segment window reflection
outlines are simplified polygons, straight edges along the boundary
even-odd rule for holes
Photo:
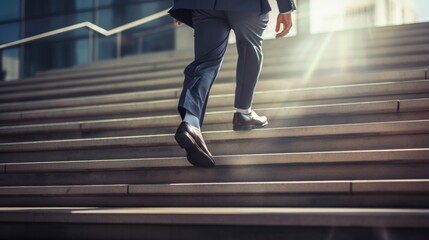
[[[111,59],[116,57],[116,36],[110,37],[112,36],[106,37],[102,36],[98,36],[97,42],[96,40],[95,43],[95,56],[96,60],[102,60]]]
[[[24,67],[24,75],[29,76],[34,75],[37,71],[60,68],[70,67],[79,64],[84,64],[89,62],[89,42],[88,38],[69,38],[71,39],[54,40],[24,44]]]
[[[8,20],[15,20],[19,19],[20,15],[20,1],[18,0],[1,0],[0,3],[0,22]]]
[[[85,13],[63,15],[51,17],[34,19],[30,21],[25,21],[25,37],[27,37],[35,35],[60,28],[86,21],[92,21],[92,13],[88,12],[83,12]],[[83,29],[81,30],[77,30],[70,32],[61,34],[53,37],[54,38],[66,38],[72,36],[82,36],[82,34],[87,32],[87,30]]]
[[[25,3],[25,17],[28,19],[42,17],[59,15],[76,13],[77,12],[83,10],[89,11],[92,10],[93,4],[93,0],[26,0]]]
[[[138,28],[128,30],[123,33],[122,50],[123,56],[128,55],[148,52],[152,52],[165,50],[174,48],[174,41],[172,41],[174,38],[174,27],[169,16],[161,18],[157,23],[156,21],[155,26],[142,26]]]
[[[174,31],[171,18],[167,16],[129,30],[122,33],[121,42],[121,56],[142,53],[152,51],[156,51],[169,50],[174,48]],[[166,9],[171,5],[170,1],[147,1],[130,0],[126,1],[108,0],[98,0],[99,6],[109,7],[108,8],[100,9],[97,14],[96,20],[96,24],[106,29],[111,29],[146,16],[148,16],[162,9]],[[99,60],[112,58],[117,56],[116,41],[116,37],[105,37],[97,34],[95,46],[96,48],[95,58]],[[156,29],[163,30],[163,32],[151,32]],[[166,26],[170,29],[165,29]]]
[[[421,4],[423,0],[404,1],[394,0],[376,1],[378,0],[357,1],[353,0],[331,1],[326,1],[312,0],[310,4],[311,10],[311,28],[313,33],[326,32],[348,29],[361,28],[402,24],[414,23],[419,21],[419,15],[415,4]],[[316,9],[319,11],[314,11]]]
[[[19,33],[20,27],[18,22],[13,22],[15,23],[11,23],[1,24],[0,27],[0,44],[1,44],[17,40],[19,39]]]

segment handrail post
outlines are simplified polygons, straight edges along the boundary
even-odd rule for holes
[[[94,32],[90,29],[89,28],[89,32],[88,47],[89,48],[88,50],[89,54],[88,52],[88,62],[93,62],[94,58]]]
[[[3,58],[2,51],[0,48],[0,81],[4,81],[6,76],[6,72],[3,69]]]
[[[116,54],[117,58],[120,58],[121,56],[121,52],[122,38],[122,34],[120,31],[118,34],[117,32],[116,43]]]

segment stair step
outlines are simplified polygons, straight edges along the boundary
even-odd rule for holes
[[[126,102],[138,100],[142,100],[167,99],[179,96],[181,89],[179,88],[152,90],[140,91],[140,92],[104,94],[100,96],[92,96],[68,98],[58,98],[54,100],[36,100],[23,102],[9,103],[0,103],[0,112],[47,108],[53,108],[75,106],[80,106],[113,103]],[[421,69],[409,70],[382,72],[359,75],[350,75],[346,77],[342,75],[321,77],[317,83],[312,83],[313,87],[322,86],[324,84],[337,85],[341,85],[357,83],[373,82],[394,81],[425,79],[425,70]],[[289,79],[281,78],[276,80],[263,80],[258,82],[257,91],[265,90],[310,87],[303,84],[297,79]],[[214,94],[233,92],[235,88],[235,83],[218,83],[213,86],[211,93]],[[136,83],[141,85],[145,84],[149,85],[154,84],[159,84],[159,81],[143,81]],[[114,87],[112,86],[103,87],[99,85],[101,91]],[[129,86],[129,84],[117,85],[116,88],[125,87]],[[171,84],[173,86],[178,83],[175,79]],[[56,94],[53,90],[52,94]],[[14,98],[11,96],[11,100]]]
[[[163,195],[186,194],[243,194],[292,194],[299,193],[303,194],[332,193],[350,194],[371,193],[375,194],[398,193],[406,194],[409,193],[429,193],[429,180],[376,180],[354,181],[325,181],[303,182],[263,182],[255,183],[249,182],[233,183],[229,182],[219,183],[178,183],[172,184],[136,185],[130,184],[128,190],[128,194],[159,194]],[[28,191],[21,192],[17,189],[18,194],[40,194],[37,190],[33,193],[33,189],[29,188]],[[12,195],[16,193],[11,188],[5,187],[0,187],[0,195],[4,189],[7,195],[8,190],[12,190]]]
[[[429,99],[411,99],[407,100],[395,100],[387,101],[365,102],[337,104],[317,105],[289,107],[262,109],[256,109],[260,115],[267,115],[272,120],[294,118],[299,118],[304,116],[321,115],[365,114],[406,112],[409,111],[424,111],[429,110]],[[42,132],[59,131],[78,131],[89,132],[99,130],[133,128],[138,128],[171,127],[176,126],[180,118],[178,115],[166,115],[162,116],[157,116],[134,118],[112,119],[102,120],[56,123],[10,126],[0,127],[0,135],[21,134],[29,134]],[[221,112],[210,112],[206,113],[205,124],[230,123],[233,111],[225,111]]]
[[[147,184],[191,182],[245,181],[308,181],[349,179],[354,180],[365,179],[369,180],[384,179],[429,178],[429,164],[427,160],[427,149],[411,149],[399,150],[388,150],[326,152],[310,153],[292,153],[216,156],[217,166],[215,170],[199,169],[191,166],[185,158],[151,158],[129,159],[68,161],[46,162],[7,163],[0,165],[0,169],[5,171],[0,177],[2,186],[19,185],[29,185],[33,186],[54,185],[111,184],[120,183]],[[346,154],[350,154],[350,158]]]
[[[140,95],[139,92],[133,93],[115,93],[113,92],[144,90],[156,90],[156,88],[166,88],[177,87],[176,92],[182,83],[175,78],[167,78],[165,79],[160,79],[140,81],[124,82],[113,84],[108,84],[104,82],[92,87],[79,87],[61,90],[57,89],[52,90],[44,89],[36,93],[16,93],[8,95],[6,94],[0,96],[1,101],[18,101],[27,100],[27,102],[20,102],[9,105],[6,103],[0,104],[1,109],[14,109],[14,107],[18,107],[22,104],[27,109],[35,109],[39,106],[36,101],[33,105],[29,100],[39,101],[43,104],[47,102],[39,99],[54,98],[60,102],[54,105],[66,104],[63,106],[74,106],[74,100],[88,100],[88,103],[94,104],[95,100],[101,100],[105,103],[111,103],[127,97],[127,96]],[[316,77],[318,81],[311,81],[310,85],[319,86],[373,82],[413,80],[426,79],[427,75],[425,69],[410,69],[404,70],[369,72],[356,74],[350,73],[346,73],[331,75],[320,75]],[[282,82],[280,89],[286,88],[309,87],[308,83],[295,79],[289,79],[282,77],[278,79]],[[217,84],[213,85],[213,93],[222,92],[224,88],[229,89],[235,85],[231,84],[223,84],[224,80],[220,77]],[[107,96],[89,96],[85,98],[76,98],[75,96],[84,93],[88,95],[99,93],[103,94]],[[258,84],[258,89],[263,89],[268,86],[263,78]],[[233,79],[235,73],[232,71],[224,74],[225,78]],[[68,99],[60,100],[65,97],[69,97]],[[273,80],[269,83],[275,83]]]
[[[404,180],[381,180],[325,181],[291,182],[232,182],[210,183],[183,183],[161,184],[127,184],[105,185],[85,185],[63,186],[4,186],[0,187],[0,196],[13,196],[18,195],[22,196],[33,195],[65,195],[69,196],[76,195],[138,195],[142,194],[147,195],[179,195],[183,194],[198,195],[260,194],[319,194],[323,193],[344,194],[359,194],[363,193],[380,194],[390,194],[394,193],[409,194],[425,194],[429,193],[429,180],[425,179],[408,179]]]
[[[31,162],[0,164],[0,186],[83,185],[101,185],[122,183],[135,184],[193,183],[204,182],[250,182],[273,181],[305,181],[338,180],[348,179],[352,180],[409,179],[415,178],[424,179],[429,178],[428,149],[384,149],[379,150],[342,151],[326,152],[274,153],[261,154],[219,155],[215,156],[217,165],[215,169],[202,169],[191,166],[184,157],[157,158],[147,158],[88,160],[72,160],[48,162],[36,162],[33,158],[28,158]]]
[[[305,126],[320,124],[324,125],[349,123],[377,122],[381,120],[388,121],[420,120],[429,118],[429,99],[409,99],[407,100],[399,100],[319,105],[275,108],[259,109],[255,109],[259,114],[268,116],[270,123],[269,127],[282,127]],[[9,142],[63,139],[72,138],[95,137],[122,136],[140,134],[157,134],[174,132],[179,122],[181,121],[179,115],[166,115],[162,116],[131,118],[126,118],[86,121],[6,126],[0,127],[0,142]],[[205,120],[205,125],[204,129],[210,131],[231,129],[231,122],[233,111],[220,111],[218,112],[207,112]]]
[[[131,62],[126,65],[119,67],[118,66],[102,69],[97,68],[93,69],[87,69],[87,71],[80,71],[76,72],[70,71],[63,74],[45,75],[42,74],[44,82],[51,79],[57,82],[59,78],[63,84],[67,80],[69,84],[73,84],[72,79],[119,75],[137,73],[163,71],[180,68],[181,70],[194,59],[188,53],[180,56],[176,56],[173,62],[170,58],[158,63],[146,63],[139,61]],[[331,47],[325,51],[321,58],[327,61],[334,61],[340,59],[356,59],[361,58],[365,59],[384,56],[393,56],[428,53],[429,49],[428,43],[415,43],[411,45],[399,46],[380,46],[369,51],[363,51],[370,46],[359,46],[355,45],[346,47],[339,45],[333,49]],[[266,65],[272,65],[274,59],[285,58],[285,56],[295,56],[295,61],[304,62],[311,62],[313,57],[305,52],[301,52],[297,57],[297,48],[285,48],[285,51],[278,52],[278,48],[268,48],[265,44],[264,51]],[[237,53],[233,50],[227,53],[224,60],[224,65],[230,65],[237,60]],[[313,52],[318,50],[312,49]]]
[[[361,130],[362,126],[357,129],[353,127],[343,134],[334,129],[337,124],[323,130],[330,133],[309,135],[310,132],[301,136],[288,136],[276,138],[250,138],[241,139],[238,135],[235,140],[230,139],[224,140],[208,141],[210,151],[215,155],[260,154],[302,152],[337,151],[418,148],[429,148],[429,135],[417,125],[414,133],[401,133],[392,125],[387,129],[383,127],[384,133]],[[164,140],[154,137],[153,145],[147,136],[96,138],[80,140],[82,139],[65,140],[65,144],[61,145],[60,141],[44,141],[20,143],[12,147],[1,145],[6,149],[0,155],[0,162],[28,162],[29,160],[37,162],[104,159],[140,158],[179,157],[184,156],[185,152],[179,148],[170,133],[162,138],[168,142],[156,142]],[[224,134],[229,137],[235,134],[227,131]],[[355,130],[359,133],[352,134],[351,130]],[[30,151],[20,151],[21,147]],[[303,127],[301,132],[306,133]],[[313,134],[315,130],[311,129]]]
[[[92,223],[127,224],[178,224],[217,225],[282,226],[301,226],[352,227],[398,227],[427,228],[429,224],[429,211],[420,209],[361,209],[339,208],[227,208],[113,208],[80,207],[76,208],[0,208],[0,221],[27,222],[31,219],[32,222]]]
[[[300,101],[349,98],[361,98],[373,96],[384,96],[416,94],[421,93],[426,95],[429,91],[429,80],[419,80],[406,82],[363,84],[326,87],[309,88],[286,90],[275,90],[255,92],[254,99],[255,104],[261,104],[284,103],[292,101]],[[92,116],[97,117],[109,115],[119,115],[135,113],[144,113],[168,111],[171,112],[175,111],[177,107],[177,99],[164,100],[126,103],[100,105],[94,106],[76,107],[30,111],[16,112],[0,113],[0,122],[8,123],[9,122],[67,118],[88,117]],[[218,107],[233,106],[234,94],[224,94],[222,95],[212,95],[209,100],[209,107]]]
[[[367,59],[355,58],[351,60],[345,61],[341,59],[333,61],[333,60],[322,61],[318,58],[314,58],[309,62],[296,61],[296,59],[287,61],[286,57],[278,58],[267,58],[264,63],[263,71],[260,78],[265,78],[269,76],[301,76],[306,77],[310,73],[316,75],[325,72],[331,73],[340,72],[366,71],[383,70],[402,68],[419,67],[424,68],[429,65],[429,54],[420,53],[418,54],[402,56],[375,57]],[[8,87],[1,87],[0,92],[6,94],[0,100],[2,100],[11,95],[17,94],[17,91],[22,94],[39,90],[54,90],[60,87],[64,90],[68,88],[80,88],[93,86],[102,83],[105,85],[109,83],[112,84],[124,83],[126,81],[131,82],[158,79],[172,78],[179,79],[183,79],[183,68],[187,65],[184,63],[175,69],[151,72],[137,73],[132,73],[125,75],[98,77],[87,79],[73,79],[69,81],[60,81],[20,86]],[[233,77],[235,72],[236,63],[232,62],[225,62],[222,66],[222,70],[219,75],[219,78],[229,78]],[[289,68],[283,68],[286,63]],[[308,66],[313,66],[310,71]]]
[[[310,240],[327,239],[338,240],[343,239],[356,240],[360,239],[373,240],[388,239],[426,240],[428,233],[428,214],[426,210],[412,209],[364,208],[247,208],[240,207],[234,208],[131,208],[65,207],[61,208],[51,207],[39,208],[1,208],[0,212],[1,220],[0,229],[4,240],[15,239],[52,239],[61,236],[65,239],[100,239],[111,240],[122,239],[125,235],[128,240],[151,239],[181,239],[234,240],[238,239],[259,240],[273,240],[287,236],[296,239],[305,239]]]
[[[69,198],[77,200],[72,206],[83,206],[79,198],[107,199],[91,206],[104,206],[109,198],[116,202],[119,196],[123,198],[121,206],[128,206],[127,200],[140,199],[141,203],[137,206],[161,206],[165,207],[186,206],[209,206],[223,207],[250,206],[313,207],[332,206],[355,207],[374,207],[387,206],[392,207],[396,206],[409,207],[428,207],[429,179],[406,179],[394,180],[354,180],[320,181],[278,182],[232,182],[210,183],[183,183],[161,184],[125,184],[103,185],[27,186],[14,186],[0,187],[0,205],[5,206],[5,199],[20,199],[24,201],[30,197],[45,199],[47,204],[54,206],[61,206],[61,202],[56,203],[56,198]],[[329,204],[321,199],[337,197]],[[345,200],[352,197],[356,200],[349,202]],[[10,202],[8,206],[15,206],[16,202]],[[38,206],[37,199],[32,206]],[[246,199],[245,201],[238,203],[239,199]],[[300,199],[307,199],[307,201],[296,201]],[[410,203],[403,202],[406,198]],[[422,202],[425,198],[426,202]]]
[[[164,89],[125,93],[106,93],[100,96],[93,96],[66,98],[58,94],[59,98],[52,100],[43,100],[35,99],[31,101],[11,103],[0,103],[0,112],[23,110],[79,106],[93,105],[124,102],[161,99],[166,99],[180,96],[181,88]],[[339,75],[323,76],[317,77],[318,81],[312,81],[311,84],[314,87],[330,85],[342,85],[349,84],[391,81],[417,80],[426,78],[426,71],[422,69],[391,71],[387,71],[359,74]],[[308,83],[304,83],[298,79],[290,79],[281,78],[270,80],[263,80],[258,82],[257,90],[290,89],[308,87]],[[101,91],[112,89],[118,89],[132,87],[154,86],[159,85],[161,81],[157,80],[136,82],[113,85],[98,85],[94,88],[82,91],[92,91],[98,89]],[[211,93],[214,94],[233,92],[235,88],[235,83],[218,83],[213,86]],[[31,99],[28,94],[13,94],[8,97],[4,95],[5,99],[14,100],[19,100],[20,96]],[[53,97],[57,96],[57,91],[48,91],[44,89],[42,92]],[[170,83],[173,86],[178,84],[177,79],[170,79],[174,81]],[[76,92],[72,88],[70,91],[59,91],[61,93]],[[38,93],[36,97],[43,93]]]
[[[163,71],[180,68],[182,69],[193,60],[191,56],[185,56],[183,57],[177,56],[174,61],[170,62],[171,58],[161,63],[152,63],[150,64],[138,62],[131,62],[127,65],[120,67],[101,69],[96,68],[85,71],[73,72],[66,72],[61,75],[56,74],[51,76],[47,75],[42,75],[44,80],[58,78],[62,79],[63,86],[67,85],[63,82],[73,79],[119,75],[124,75],[136,73],[147,73],[159,71]],[[366,59],[374,57],[407,55],[427,53],[429,52],[429,44],[427,43],[416,44],[403,46],[391,46],[374,48],[369,51],[365,51],[361,48],[354,46],[350,49],[331,49],[321,56],[322,59],[328,61],[334,61],[340,59],[356,59],[361,58]],[[264,46],[264,53],[266,65],[271,65],[274,59],[278,59],[285,58],[284,55],[291,55],[296,56],[296,59],[301,62],[311,62],[312,58],[306,55],[296,55],[297,49],[285,49],[286,52],[279,52],[278,49],[266,49]],[[237,60],[237,56],[235,52],[232,54],[228,54],[225,56],[224,63],[231,64]],[[74,83],[69,81],[68,84]]]
[[[351,151],[315,152],[293,153],[265,154],[235,155],[223,155],[215,156],[216,160],[216,166],[221,167],[243,166],[278,165],[303,164],[354,163],[374,162],[387,164],[391,162],[429,162],[429,149],[393,149],[391,150],[373,150]],[[184,157],[178,157],[174,158],[151,158],[129,159],[95,160],[44,162],[1,163],[0,168],[2,173],[45,172],[95,171],[112,170],[140,170],[144,169],[151,170],[155,170],[159,168],[179,168],[177,167],[193,168]]]
[[[352,135],[375,135],[412,134],[416,133],[421,134],[425,134],[429,133],[429,120],[416,120],[414,121],[384,122],[352,124],[325,125],[317,126],[293,127],[260,129],[248,132],[235,132],[231,130],[203,132],[206,142],[223,141],[243,141],[247,140],[302,137],[329,136]],[[160,134],[158,135],[128,136],[122,137],[113,137],[86,139],[76,139],[60,140],[8,143],[0,143],[0,153],[10,152],[41,151],[66,150],[111,147],[131,147],[160,146],[177,145],[172,134]]]

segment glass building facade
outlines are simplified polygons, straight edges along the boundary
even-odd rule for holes
[[[119,37],[115,35],[107,37],[84,28],[8,48],[1,50],[1,72],[0,79],[9,80],[32,76],[37,72],[51,69],[68,67],[80,64],[85,64],[93,61],[109,59],[147,52],[170,50],[174,49],[174,28],[171,17],[166,16],[123,32]],[[95,24],[107,30],[117,27],[163,10],[171,6],[172,0],[0,0],[0,44],[6,43],[60,28],[87,21]]]

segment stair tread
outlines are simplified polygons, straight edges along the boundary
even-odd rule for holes
[[[429,227],[429,210],[421,209],[394,209],[372,208],[229,208],[195,208],[190,207],[184,208],[140,208],[136,207],[130,208],[119,207],[115,208],[87,207],[45,207],[41,208],[0,208],[0,222],[24,222],[30,220],[36,222],[94,223],[102,223],[123,224],[127,223],[144,224],[193,224],[206,225],[210,224],[221,225],[259,225],[288,226],[331,226],[344,227],[350,226],[359,227],[410,227],[414,228],[421,227],[425,228]]]
[[[69,196],[78,195],[95,195],[99,194],[110,195],[173,195],[178,194],[203,195],[208,194],[212,195],[239,194],[261,194],[265,195],[276,194],[382,194],[425,194],[429,193],[429,179],[391,179],[387,180],[341,180],[319,181],[291,181],[261,182],[221,182],[199,183],[146,184],[126,184],[92,185],[66,185],[44,186],[0,186],[0,196],[18,195],[22,196],[35,195],[65,195]]]
[[[360,84],[326,87],[275,90],[259,91],[255,92],[255,104],[298,101],[349,98],[356,97],[381,96],[391,95],[406,94],[427,93],[429,89],[429,80],[414,80],[416,81],[398,82],[394,83],[388,82],[382,83]],[[134,111],[145,112],[157,110],[158,111],[175,109],[177,104],[177,99],[166,99],[162,100],[145,101],[126,103],[116,103],[91,106],[66,107],[62,108],[0,113],[0,120],[6,121],[32,119],[41,119],[49,117],[91,116],[103,114],[111,114],[128,113]],[[210,96],[211,103],[209,107],[229,106],[233,103],[234,94],[219,94]]]
[[[108,83],[95,86],[89,86],[60,89],[43,89],[36,92],[28,93],[19,93],[2,94],[1,98],[3,102],[9,101],[13,104],[15,102],[29,102],[33,100],[40,101],[40,99],[54,99],[75,98],[78,94],[82,97],[90,97],[96,94],[100,95],[119,94],[130,92],[138,92],[142,90],[147,90],[163,88],[180,87],[181,82],[176,78],[156,79],[148,81],[141,81],[114,83],[112,84]],[[426,79],[426,74],[425,69],[419,68],[420,69],[408,70],[405,72],[398,71],[382,72],[379,71],[371,73],[343,73],[334,75],[330,74],[323,76],[318,75],[316,78],[321,81],[302,82],[293,80],[289,77],[281,76],[285,85],[296,86],[315,85],[344,84],[344,80],[348,83],[367,82],[398,81],[421,79]],[[234,79],[234,73],[231,72],[219,77],[218,81],[225,82],[225,80]],[[214,84],[214,93],[220,87],[222,83]],[[263,84],[265,78],[274,79],[266,76],[261,79],[260,84]],[[7,103],[3,103],[6,107],[8,106]]]
[[[299,117],[313,115],[330,115],[374,113],[394,112],[398,112],[398,103],[405,103],[400,105],[400,109],[405,113],[408,109],[417,110],[426,110],[429,102],[429,98],[425,99],[414,99],[381,101],[345,103],[283,107],[255,109],[260,115],[265,115],[270,116],[270,120]],[[32,129],[36,130],[48,129],[52,129],[56,131],[63,129],[69,131],[73,130],[78,131],[90,131],[99,128],[107,129],[105,128],[117,126],[121,128],[142,127],[140,128],[157,127],[176,126],[180,117],[176,115],[159,115],[157,116],[126,118],[121,118],[97,120],[93,120],[69,122],[46,123],[40,124],[17,125],[7,126],[0,126],[0,134],[4,134],[16,132],[23,132],[27,133]],[[210,124],[230,122],[233,111],[206,112],[205,125]]]
[[[59,74],[38,76],[44,80],[52,79],[59,78],[64,81],[70,81],[71,79],[96,77],[112,75],[139,73],[152,73],[161,70],[169,70],[183,68],[188,62],[192,61],[192,56],[177,56],[172,62],[171,58],[161,63],[142,63],[138,61],[122,66],[117,66],[113,68],[107,68],[100,70],[96,68],[94,69],[88,69],[85,71],[74,72],[70,71],[60,75]],[[422,43],[403,46],[389,46],[376,48],[369,52],[365,52],[362,56],[362,45],[361,47],[353,45],[353,48],[349,49],[347,57],[353,57],[354,59],[363,58],[369,59],[379,57],[385,57],[379,53],[389,53],[389,55],[395,55],[406,54],[410,55],[417,54],[423,54],[429,51],[428,43],[422,42]],[[280,53],[275,49],[271,49],[268,47],[264,47],[264,53],[267,57],[267,60],[279,56]],[[341,54],[335,51],[332,51],[322,57],[325,59],[334,61],[342,58]],[[226,54],[224,61],[228,68],[237,57],[235,52],[232,54]],[[311,62],[312,58],[307,58],[303,61]],[[294,49],[288,52],[297,51]],[[70,85],[64,83],[62,85]],[[283,56],[286,53],[282,52]]]
[[[429,110],[429,98],[411,99],[380,101],[345,103],[298,106],[254,109],[261,115],[267,115],[271,120],[297,118],[313,116],[333,116],[357,114],[394,113],[400,113],[420,111],[425,111]],[[129,129],[138,128],[140,129],[158,127],[175,127],[180,119],[178,115],[158,115],[156,116],[124,118],[115,118],[96,120],[92,120],[68,122],[60,122],[22,125],[0,126],[0,135],[21,134],[28,134],[40,132],[62,131],[73,132],[82,132],[113,129]],[[206,126],[212,124],[230,123],[233,111],[206,112],[205,122]]]
[[[429,147],[422,149],[399,149],[377,150],[343,151],[312,152],[290,153],[255,154],[235,155],[221,155],[215,156],[217,166],[235,166],[268,165],[293,164],[320,164],[343,163],[353,163],[376,162],[384,163],[401,161],[404,162],[425,162],[429,161]],[[149,171],[152,168],[188,167],[193,168],[188,162],[185,157],[170,157],[168,158],[147,158],[125,159],[95,160],[76,160],[44,162],[0,163],[0,168],[4,173],[35,172],[76,171],[95,171],[114,169],[122,170],[145,169]]]
[[[261,129],[245,132],[237,132],[230,130],[203,132],[206,142],[217,141],[260,139],[284,137],[332,136],[339,135],[362,134],[382,134],[419,133],[421,134],[429,132],[429,120],[414,120],[410,121],[400,121],[388,122],[366,123],[327,125],[298,127],[269,128]],[[81,139],[71,139],[9,143],[0,143],[0,152],[4,152],[50,150],[88,148],[139,146],[176,145],[173,134],[156,134],[154,135],[122,136],[116,137],[91,138]]]
[[[42,100],[36,99],[36,100],[20,102],[0,103],[1,111],[6,111],[3,109],[15,109],[18,107],[25,107],[28,109],[43,108],[44,105],[52,108],[56,106],[67,106],[67,104],[71,106],[75,103],[81,106],[88,105],[112,103],[121,101],[123,102],[135,100],[147,100],[175,98],[180,94],[180,88],[163,88],[165,89],[150,90],[133,92],[119,93],[110,93],[94,96],[71,97]],[[261,80],[258,84],[258,91],[273,89],[300,89],[311,88],[311,86],[302,86],[298,79],[278,78],[271,78],[273,79]],[[417,70],[381,72],[377,74],[380,75],[396,74],[404,78],[409,78],[408,76],[415,75],[414,79],[424,79],[425,74],[423,69],[415,69]],[[217,94],[234,91],[235,84],[231,82],[232,83],[219,83],[213,86],[212,94]],[[353,84],[354,77],[349,75],[346,79],[330,86],[347,86],[347,84]],[[329,79],[332,83],[332,79],[345,79],[339,76],[335,77],[331,76]],[[323,79],[318,82],[329,82],[328,79]],[[146,81],[136,83],[136,84],[147,83]],[[357,76],[354,78],[358,78],[363,76]],[[159,83],[158,80],[153,82]],[[112,85],[111,87],[116,87]]]
[[[100,90],[103,88],[121,85],[146,86],[150,84],[155,84],[159,85],[163,82],[180,84],[179,78],[183,78],[182,68],[187,64],[183,64],[175,69],[170,69],[162,71],[129,73],[129,74],[101,76],[94,76],[87,79],[72,79],[65,81],[60,81],[56,80],[52,82],[36,84],[29,84],[22,86],[14,87],[0,87],[0,92],[4,94],[0,99],[7,99],[13,96],[18,97],[24,94],[38,96],[45,94],[79,91],[84,91],[86,87],[88,91]],[[314,70],[321,70],[328,71],[336,68],[336,72],[340,71],[356,72],[363,68],[367,69],[386,70],[397,70],[401,63],[405,67],[425,67],[425,63],[429,63],[429,54],[420,53],[405,56],[385,57],[377,57],[365,59],[354,58],[346,64],[340,59],[336,61],[324,61],[318,64]],[[272,59],[273,63],[269,64],[271,59],[267,58],[262,76],[275,73],[282,73],[282,74],[294,72],[307,72],[309,63],[296,62],[286,63],[281,59]],[[227,62],[223,64],[223,71],[219,73],[219,78],[223,78],[227,77],[232,79],[235,75],[235,63],[231,62]],[[284,68],[284,64],[288,64],[289,68]],[[35,93],[34,90],[38,90],[42,93]],[[153,81],[155,78],[158,82]],[[388,66],[395,66],[393,68]],[[63,87],[60,89],[56,88]]]

